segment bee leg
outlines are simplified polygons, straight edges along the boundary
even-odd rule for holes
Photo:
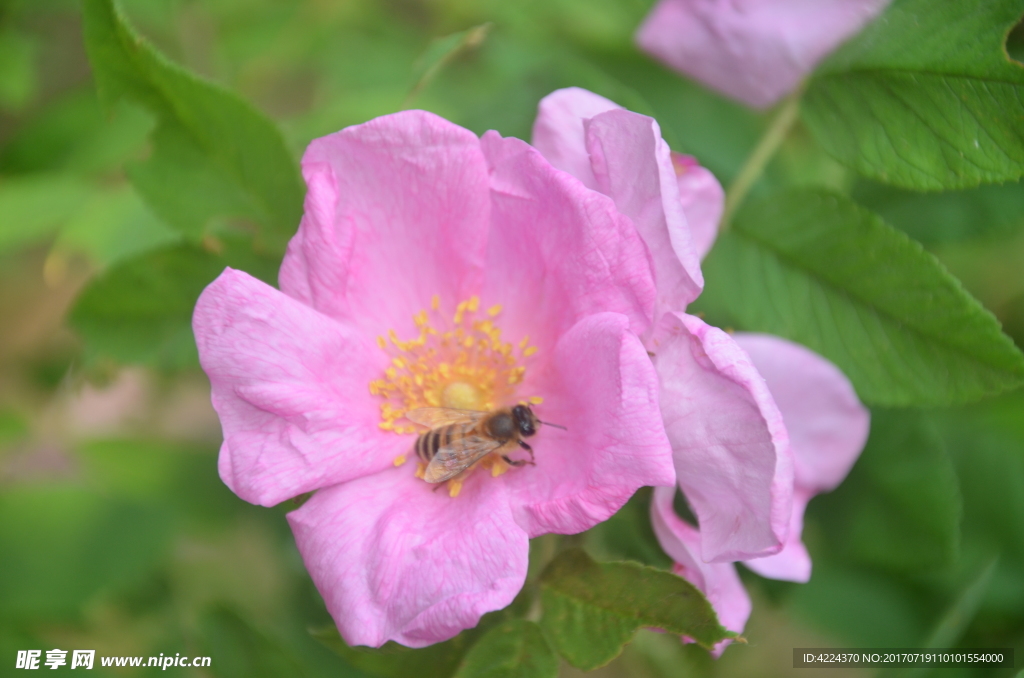
[[[519,439],[518,443],[521,448],[524,449],[530,453],[531,463],[535,463],[535,458],[534,453],[531,446]]]
[[[528,464],[535,465],[535,461],[519,460],[514,460],[510,458],[506,455],[502,455],[502,459],[510,465],[516,467],[520,467]]]

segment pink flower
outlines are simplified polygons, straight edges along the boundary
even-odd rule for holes
[[[490,132],[481,138],[430,113],[409,111],[373,120],[312,142],[302,161],[308,188],[303,219],[281,266],[280,291],[229,268],[203,292],[195,311],[193,329],[225,436],[218,463],[222,479],[241,499],[268,506],[315,490],[313,497],[287,516],[306,565],[347,643],[378,646],[391,639],[414,648],[435,643],[475,625],[482,614],[508,605],[526,580],[528,539],[547,532],[576,533],[610,517],[640,486],[673,484],[673,464],[657,405],[657,377],[639,336],[650,331],[657,294],[644,242],[612,201],[554,168],[528,144]],[[442,491],[424,481],[411,449],[419,430],[402,415],[423,406],[485,410],[529,400],[540,418],[566,426],[567,431],[542,426],[532,439],[537,465],[512,468],[494,454]]]
[[[844,477],[864,445],[869,418],[846,379],[833,365],[806,349],[775,337],[747,334],[729,335],[683,312],[703,286],[698,262],[714,243],[724,195],[713,176],[690,159],[670,153],[653,119],[626,111],[611,102],[585,90],[567,88],[543,99],[534,129],[534,144],[552,163],[612,197],[623,213],[632,218],[652,252],[658,290],[658,323],[644,337],[659,377],[662,415],[673,451],[678,483],[700,524],[700,530],[677,517],[672,509],[675,487],[657,489],[652,510],[656,532],[665,550],[676,562],[676,571],[705,592],[726,628],[740,632],[750,612],[750,603],[731,562],[741,559],[766,576],[807,581],[811,562],[800,540],[804,507],[813,494],[834,488]],[[699,281],[688,287],[678,281]]]
[[[637,30],[636,41],[640,47],[669,66],[724,94],[756,108],[768,107],[793,89],[826,56],[883,11],[891,0],[660,0]]]
[[[737,332],[735,338],[763,377],[780,410],[789,435],[794,458],[794,490],[790,529],[784,548],[775,555],[753,559],[739,559],[750,569],[765,577],[798,582],[809,581],[811,573],[811,559],[801,539],[804,510],[813,495],[832,490],[842,482],[863,449],[869,430],[869,413],[859,401],[851,384],[833,364],[806,348],[775,336]],[[704,591],[726,628],[741,633],[751,610],[751,604],[732,563],[706,563],[700,559],[698,529],[678,517],[673,508],[675,487],[656,488],[651,510],[654,530],[663,548],[676,562],[675,571]]]
[[[648,246],[654,266],[657,289],[656,323],[643,337],[659,376],[659,398],[664,424],[673,449],[679,482],[701,523],[701,560],[708,562],[724,562],[775,554],[782,548],[789,531],[792,494],[792,460],[783,420],[763,381],[742,349],[728,334],[683,311],[704,287],[698,260],[713,240],[722,203],[722,190],[708,171],[670,152],[654,119],[628,111],[589,91],[574,88],[556,91],[541,101],[532,141],[550,162],[612,198],[620,210],[632,220]],[[691,228],[682,205],[692,205],[696,220]]]

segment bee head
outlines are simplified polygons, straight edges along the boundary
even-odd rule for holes
[[[538,421],[528,405],[516,405],[512,410],[512,414],[517,429],[522,436],[527,437],[534,435],[536,433]]]

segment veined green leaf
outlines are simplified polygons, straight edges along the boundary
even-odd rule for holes
[[[581,549],[570,549],[560,554],[546,569],[541,577],[544,612],[541,622],[549,640],[572,665],[586,671],[605,665],[617,656],[639,628],[648,626],[661,628],[667,632],[691,637],[705,648],[712,648],[717,642],[737,635],[722,628],[709,602],[691,583],[671,573],[630,562],[596,563]]]
[[[870,177],[902,187],[923,190],[962,188],[1024,176],[1024,128],[1020,113],[1024,100],[1024,67],[1008,58],[1004,45],[1008,30],[1019,20],[1024,8],[1019,0],[896,0],[879,19],[822,65],[810,81],[802,106],[804,119],[824,148],[845,164]]]
[[[469,650],[455,674],[455,678],[556,678],[559,665],[558,657],[547,643],[540,629],[534,622],[513,618],[490,630]]]
[[[213,218],[227,217],[251,220],[258,224],[265,244],[279,252],[296,228],[302,213],[303,186],[295,164],[276,125],[244,100],[221,87],[202,80],[167,60],[145,41],[135,34],[110,0],[84,0],[86,45],[101,101],[108,106],[126,96],[156,113],[160,122],[152,138],[154,148],[150,158],[128,169],[132,180],[157,215],[195,240],[202,236]]]
[[[744,329],[767,332],[790,338],[827,357],[843,370],[865,402],[889,406],[952,404],[966,402],[1024,384],[1024,357],[992,316],[923,248],[847,198],[819,190],[793,190],[747,206],[739,214],[732,229],[722,235],[705,264],[706,288],[710,303],[726,309]]]

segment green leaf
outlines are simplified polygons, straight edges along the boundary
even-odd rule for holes
[[[49,235],[74,214],[90,197],[92,190],[89,185],[73,177],[60,174],[48,174],[29,177],[8,179],[0,183],[0,253],[41,240]]]
[[[245,270],[266,281],[276,277],[276,258],[263,258],[245,244],[226,241],[223,257],[188,245],[158,250],[117,265],[89,283],[70,312],[69,321],[85,341],[85,358],[88,364],[107,359],[119,363],[137,363],[168,369],[175,369],[197,365],[198,358],[191,326],[193,309],[202,290],[228,266]]]
[[[1019,0],[896,0],[881,17],[820,67],[810,82],[803,100],[803,117],[821,145],[841,162],[870,177],[902,187],[923,190],[962,188],[1024,176],[1024,131],[1019,112],[1024,101],[1024,68],[1009,59],[1003,45],[1008,31],[1020,18],[1023,9]]]
[[[513,619],[491,629],[468,651],[454,678],[554,678],[558,675],[559,659],[545,640],[540,628],[534,622],[518,619]]]
[[[648,626],[660,628],[670,633],[689,636],[702,646],[709,649],[722,639],[738,637],[721,627],[711,606],[698,589],[685,580],[671,573],[630,562],[596,563],[580,548],[563,551],[546,569],[541,578],[544,613],[541,623],[550,641],[573,666],[587,671],[605,665],[617,656],[639,628]]]
[[[939,568],[954,562],[959,551],[962,501],[956,472],[940,438],[921,415],[911,410],[873,411],[871,435],[863,453],[849,476],[836,491],[815,501],[814,514],[823,518],[825,534],[836,551],[859,561],[908,572]]]
[[[800,342],[834,362],[848,376],[865,402],[887,406],[957,404],[1013,388],[1024,382],[1024,357],[1002,331],[996,319],[965,291],[934,257],[915,243],[845,197],[818,190],[793,190],[744,207],[730,230],[722,234],[704,266],[708,299],[703,303],[725,309],[744,329],[768,332]]]
[[[348,646],[340,636],[336,627],[332,626],[309,630],[311,635],[342,658],[353,667],[366,673],[384,678],[406,678],[410,676],[425,678],[449,678],[455,671],[476,634],[471,631],[463,633],[448,641],[419,649],[411,649],[390,641],[378,649]]]
[[[83,291],[69,315],[69,323],[84,338],[86,362],[90,363],[105,359],[121,363],[139,363],[169,369],[198,365],[198,357],[191,329],[191,316],[200,292],[224,269],[224,263],[216,256],[188,246],[157,251],[128,261],[92,281]]]
[[[7,173],[24,173],[62,170],[85,174],[96,172],[108,172],[116,170],[128,159],[141,156],[155,123],[154,116],[141,107],[128,101],[121,101],[106,113],[101,108],[94,90],[91,86],[87,89],[78,90],[52,101],[24,120],[0,151],[0,171]]]
[[[963,191],[951,191],[935,194],[924,194],[862,180],[855,187],[851,196],[859,203],[877,213],[888,223],[905,232],[912,238],[926,245],[941,244],[986,238],[1007,237],[1024,230],[1024,185],[1020,182],[997,185],[986,185]]]
[[[124,96],[146,107],[159,117],[159,125],[152,138],[154,149],[150,158],[129,168],[129,174],[139,191],[159,216],[194,240],[202,237],[214,219],[232,218],[255,221],[266,244],[279,252],[295,229],[302,214],[303,187],[296,164],[275,124],[239,97],[221,87],[201,80],[170,62],[131,30],[111,0],[84,0],[86,45],[101,101],[109,107]]]

